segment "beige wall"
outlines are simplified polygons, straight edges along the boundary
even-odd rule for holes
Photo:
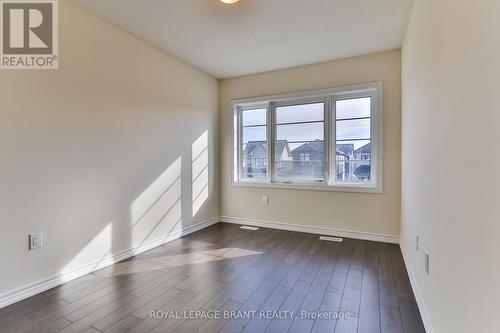
[[[218,82],[126,33],[65,2],[60,1],[60,69],[44,71],[0,71],[0,254],[0,294],[100,259],[108,255],[166,235],[171,231],[186,227],[219,215],[217,167],[218,115]],[[193,218],[192,213],[192,144],[208,130],[209,163],[204,155],[197,163],[196,169],[200,170],[200,163],[209,164],[209,197]],[[43,232],[45,245],[41,250],[28,251],[27,234],[35,231]]]
[[[425,306],[435,331],[444,333],[497,332],[500,326],[500,250],[499,241],[500,227],[498,209],[500,194],[500,157],[498,153],[500,114],[499,106],[500,64],[500,19],[500,2],[495,0],[457,1],[451,0],[416,0],[404,45],[402,58],[403,88],[402,124],[402,247],[406,254],[407,262],[413,272]],[[424,250],[431,254],[430,275],[424,274]],[[415,236],[420,233],[420,252],[415,250]]]
[[[292,224],[296,224],[399,236],[400,216],[400,51],[393,51],[334,61],[318,64],[225,80],[221,81],[220,90],[220,125],[221,129],[220,140],[221,159],[220,164],[221,214],[225,216]],[[384,181],[382,194],[330,192],[235,187],[230,185],[231,163],[231,111],[229,104],[231,99],[243,98],[324,88],[375,81],[383,81],[384,88]],[[263,206],[262,200],[263,195],[269,196],[269,206]]]

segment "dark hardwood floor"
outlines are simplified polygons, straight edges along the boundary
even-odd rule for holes
[[[239,226],[220,223],[211,227],[27,299],[0,310],[0,332],[219,332],[424,332],[423,324],[411,289],[399,247],[395,245],[349,239],[340,243],[320,241],[318,235],[263,229],[255,231],[241,230]],[[154,317],[169,316],[169,320]],[[207,318],[210,314],[220,318]]]

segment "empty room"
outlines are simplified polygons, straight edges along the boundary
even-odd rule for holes
[[[500,333],[500,214],[500,155],[495,153],[500,139],[500,0],[0,0],[0,333],[200,332],[471,333]]]

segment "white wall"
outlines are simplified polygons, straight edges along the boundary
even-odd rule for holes
[[[60,69],[44,71],[0,71],[0,268],[0,294],[101,259],[107,256],[219,215],[217,167],[218,115],[218,81],[188,66],[128,34],[65,2],[60,0]],[[195,164],[194,169],[201,170],[208,163],[208,174],[202,174],[201,182],[209,182],[208,198],[197,202],[195,206],[201,206],[193,218],[192,205],[192,151],[200,152],[208,144],[209,160],[205,154]],[[43,231],[44,248],[28,252],[28,232]],[[204,184],[198,182],[193,186],[200,191]],[[208,131],[208,143],[203,139],[204,132]]]
[[[400,63],[400,50],[391,51],[271,72],[220,81],[220,123],[221,128],[220,143],[221,159],[220,164],[221,214],[225,216],[282,223],[295,224],[381,234],[399,237],[400,214]],[[231,99],[235,99],[332,87],[382,80],[384,87],[384,161],[383,194],[307,191],[235,187],[230,185],[231,159],[232,111],[229,104]],[[269,206],[263,206],[261,199],[263,195],[269,196]]]
[[[409,265],[414,274],[425,308],[436,332],[497,332],[500,326],[500,248],[499,241],[500,227],[498,210],[500,194],[500,157],[498,153],[500,113],[499,105],[500,89],[500,1],[494,0],[458,1],[452,0],[416,0],[402,52],[402,244]],[[431,254],[430,276],[424,274],[424,250]],[[421,247],[419,253],[415,249],[415,236],[420,233]]]

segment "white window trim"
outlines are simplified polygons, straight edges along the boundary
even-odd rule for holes
[[[237,133],[236,143],[235,135],[231,135],[231,160],[233,164],[230,185],[240,187],[272,188],[283,189],[308,190],[373,193],[382,193],[383,175],[383,86],[382,82],[376,82],[352,85],[325,89],[250,98],[233,100],[230,102],[232,131]],[[325,180],[321,183],[314,181],[301,181],[285,182],[274,179],[274,136],[276,131],[272,128],[275,126],[274,117],[275,104],[283,105],[290,101],[293,105],[298,101],[317,101],[321,99],[325,99],[325,116],[324,120],[325,126],[324,138],[325,150]],[[372,181],[368,184],[353,182],[335,181],[335,172],[330,176],[330,171],[335,169],[335,131],[336,127],[335,110],[335,101],[355,97],[362,97],[363,95],[372,97],[371,134],[370,140],[372,149],[371,156],[371,175]],[[240,110],[267,107],[267,141],[268,151],[267,178],[262,180],[246,179],[238,178],[242,171],[242,163],[237,162],[242,159],[242,151],[240,143],[242,139]],[[237,129],[234,128],[235,119],[237,119]]]

